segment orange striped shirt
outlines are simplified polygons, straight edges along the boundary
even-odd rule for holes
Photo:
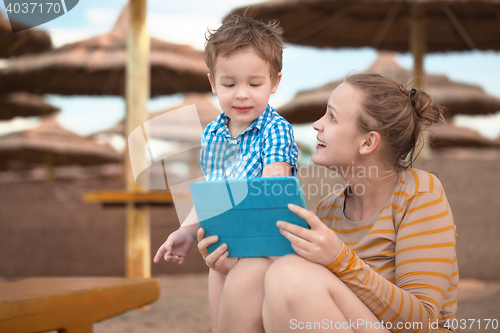
[[[318,204],[317,214],[323,222],[333,230],[344,244],[343,249],[335,260],[326,267],[339,277],[372,311],[382,321],[392,323],[392,332],[429,332],[436,328],[436,320],[440,331],[449,331],[445,327],[455,316],[457,305],[458,268],[455,249],[456,231],[451,211],[442,186],[439,180],[431,174],[417,169],[409,169],[401,172],[399,182],[392,195],[380,211],[368,218],[361,221],[351,221],[344,216],[344,191],[332,194]],[[396,329],[409,322],[422,324],[405,325],[413,329]],[[430,320],[434,326],[428,325]]]

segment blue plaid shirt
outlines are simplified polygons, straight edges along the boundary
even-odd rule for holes
[[[234,139],[231,135],[227,126],[229,118],[226,114],[222,113],[204,129],[201,142],[200,164],[206,180],[213,180],[251,178],[257,178],[262,176],[263,168],[270,163],[285,161],[292,166],[292,176],[296,176],[298,152],[291,125],[272,108],[268,105],[265,111],[248,127]]]

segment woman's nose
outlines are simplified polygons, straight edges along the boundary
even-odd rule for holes
[[[318,131],[322,131],[323,129],[323,125],[322,127],[321,120],[323,118],[321,118],[319,119],[313,123],[313,126],[312,126],[314,130]]]

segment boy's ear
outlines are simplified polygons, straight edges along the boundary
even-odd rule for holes
[[[214,81],[209,73],[207,73],[207,76],[209,80],[211,87],[212,91],[215,95],[217,94],[215,86],[215,79]]]
[[[280,71],[277,76],[276,82],[274,84],[271,90],[271,93],[275,93],[277,90],[280,83],[282,77],[282,73]]]
[[[363,136],[361,139],[361,143],[359,153],[362,155],[367,155],[371,153],[380,145],[381,141],[381,137],[379,133],[375,131],[371,131]]]

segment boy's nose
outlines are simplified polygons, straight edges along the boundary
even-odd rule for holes
[[[234,96],[238,99],[245,99],[249,97],[246,89],[242,87],[239,87],[236,92],[236,96]]]

